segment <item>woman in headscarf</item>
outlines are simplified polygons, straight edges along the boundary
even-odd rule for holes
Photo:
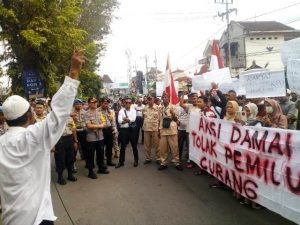
[[[262,123],[257,119],[258,109],[257,105],[253,103],[249,103],[245,105],[244,110],[246,114],[247,118],[247,120],[245,124],[247,126],[257,126],[261,127],[262,125]]]
[[[239,106],[237,102],[235,101],[228,101],[226,107],[226,114],[224,118],[224,120],[230,121],[234,121],[238,118],[236,116],[239,111]]]
[[[266,99],[265,101],[265,105],[267,114],[266,116],[262,118],[263,126],[268,127],[279,128],[283,129],[287,129],[288,127],[287,119],[285,115],[283,115],[282,109],[277,101],[272,99]]]

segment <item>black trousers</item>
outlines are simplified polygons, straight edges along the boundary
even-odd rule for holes
[[[52,221],[43,220],[39,225],[54,225],[54,222]]]
[[[75,132],[77,133],[77,138],[80,145],[81,153],[80,151],[81,157],[82,159],[86,159],[87,146],[86,137],[86,131],[79,131]],[[75,156],[76,158],[76,155]]]
[[[67,135],[69,136],[62,136],[59,140],[57,144],[55,146],[55,150],[54,159],[55,157],[56,170],[58,174],[62,174],[65,168],[67,168],[68,172],[72,171],[74,163],[74,148],[73,144],[72,135]]]
[[[112,127],[107,127],[109,128],[105,128],[101,131],[103,131],[104,138],[105,152],[107,160],[107,163],[111,163],[112,161],[112,156],[113,140]]]
[[[94,164],[95,158],[95,151],[96,153],[96,161],[99,170],[105,170],[106,168],[104,164],[104,140],[100,140],[100,141],[87,142],[87,158],[86,160],[87,164],[87,168],[90,170],[94,168],[95,166],[95,162]]]
[[[178,140],[179,154],[180,160],[182,159],[182,155],[184,148],[185,145],[188,146],[188,141],[187,137],[188,138],[186,130],[178,130]]]
[[[136,133],[136,143],[138,143],[139,139],[140,131],[143,125],[143,121],[144,121],[143,117],[137,116],[136,118],[136,122],[135,120],[137,128]],[[144,140],[144,133],[142,129],[142,143]]]
[[[125,152],[127,144],[130,141],[132,148],[135,162],[138,162],[139,159],[137,146],[136,137],[136,129],[124,128],[120,128],[120,134],[121,145],[120,154],[119,163],[124,163],[125,161]]]

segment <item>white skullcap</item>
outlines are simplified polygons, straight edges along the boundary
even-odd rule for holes
[[[6,120],[13,120],[18,118],[24,115],[28,110],[30,106],[29,102],[25,99],[20,96],[16,95],[14,95],[9,97],[4,101],[4,102],[2,106],[3,113]]]

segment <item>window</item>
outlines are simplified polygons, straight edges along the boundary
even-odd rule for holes
[[[279,39],[277,38],[279,37],[274,37],[275,40]]]
[[[266,37],[261,38],[264,40],[266,40]]]
[[[256,38],[256,40],[260,40],[260,38]]]
[[[271,38],[273,37],[268,37],[269,40],[273,39]]]
[[[254,40],[254,38],[250,38],[250,40]]]
[[[229,44],[231,45],[230,46],[231,56],[237,56],[238,54],[238,42],[233,42]]]

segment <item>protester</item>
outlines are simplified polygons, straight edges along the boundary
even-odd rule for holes
[[[189,138],[187,133],[186,130],[189,117],[189,116],[187,112],[183,107],[179,105],[177,108],[178,120],[178,140],[179,154],[180,162],[182,159],[182,155],[185,147],[187,150],[188,146],[188,138]],[[186,96],[187,95],[183,96],[183,104],[186,104],[187,102],[188,97]]]
[[[285,115],[283,115],[282,110],[279,104],[276,100],[270,99],[266,99],[265,102],[267,115],[266,116],[262,118],[263,126],[266,127],[271,127],[276,128],[287,129],[288,127],[287,119]]]
[[[226,113],[226,108],[227,100],[224,94],[219,90],[218,91],[218,86],[217,84],[213,82],[211,85],[211,89],[212,88],[209,93],[210,95],[211,106],[210,107],[214,112],[216,114],[217,118],[223,119]]]
[[[289,99],[289,95],[287,93],[287,96],[282,97],[278,97],[277,99],[282,110],[283,114],[284,115],[286,116],[288,123],[288,129],[292,130],[296,130],[297,125],[298,111],[295,106],[295,103],[293,102]]]
[[[116,167],[117,168],[124,166],[125,158],[125,152],[128,142],[130,142],[132,147],[134,158],[134,162],[133,166],[137,168],[139,159],[137,146],[136,139],[136,123],[135,125],[136,117],[136,110],[132,108],[131,107],[131,100],[130,98],[126,98],[125,103],[125,108],[120,110],[118,116],[118,122],[120,126],[120,134],[121,146],[120,153],[119,162]]]
[[[244,110],[246,114],[247,118],[246,122],[245,123],[246,126],[254,126],[261,127],[262,125],[261,121],[260,121],[257,119],[258,109],[257,105],[253,103],[249,103],[245,105]]]
[[[45,119],[46,118],[45,107],[45,103],[42,101],[37,101],[35,104],[35,109],[34,107],[35,115],[35,119],[38,123],[39,122]]]
[[[148,164],[152,162],[151,149],[154,148],[155,152],[156,161],[159,162],[160,160],[160,154],[158,146],[159,142],[158,134],[160,118],[160,110],[158,106],[154,104],[154,100],[153,96],[149,95],[148,94],[147,99],[148,104],[143,110],[143,115],[144,121],[143,128],[145,141],[144,143],[144,147],[145,159],[144,164]]]
[[[9,127],[8,131],[0,137],[0,171],[5,171],[5,173],[0,173],[0,194],[2,197],[2,219],[3,225],[17,225],[22,224],[39,225],[51,225],[55,219],[50,192],[51,171],[50,164],[50,151],[63,133],[64,127],[71,112],[73,102],[79,85],[78,76],[84,62],[82,51],[74,51],[72,58],[69,76],[65,80],[58,92],[54,96],[52,102],[52,107],[53,111],[47,115],[46,119],[39,123],[34,123],[33,114],[29,102],[20,96],[14,95],[7,98],[3,104],[3,113]]]
[[[197,106],[199,107],[201,111],[200,111],[202,115],[208,117],[213,118],[217,118],[217,117],[214,111],[210,108],[208,104],[209,104],[209,100],[208,96],[199,96],[197,102]]]
[[[236,118],[237,120],[237,114],[239,111],[239,106],[237,102],[235,101],[228,101],[226,107],[226,116],[225,114],[224,120],[231,121],[235,121]]]
[[[165,93],[162,98],[163,102],[162,111],[161,110],[162,113],[159,130],[160,144],[160,154],[161,164],[158,170],[163,170],[168,168],[168,158],[169,148],[173,157],[172,161],[174,164],[176,169],[180,171],[184,170],[183,169],[179,158],[178,144],[177,133],[178,133],[177,126],[177,121],[178,119],[176,115],[176,111],[175,107],[171,104],[170,103],[169,97]]]

